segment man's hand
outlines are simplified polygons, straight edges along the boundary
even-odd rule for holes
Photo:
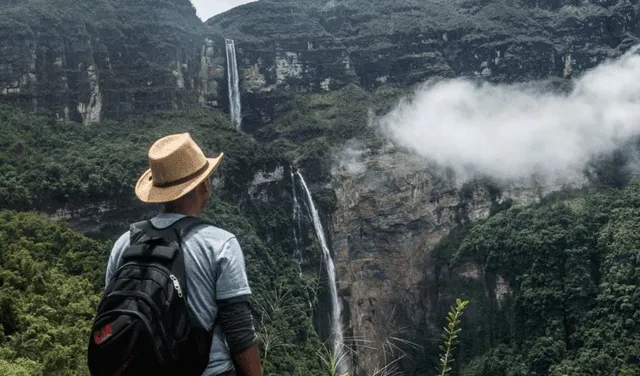
[[[241,352],[233,354],[234,363],[236,370],[236,376],[263,376],[260,363],[259,350],[257,343],[253,345]]]

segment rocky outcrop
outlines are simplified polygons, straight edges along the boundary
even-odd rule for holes
[[[356,375],[372,375],[376,368],[400,357],[400,352],[390,353],[389,343],[400,339],[413,342],[423,349],[410,355],[421,356],[439,339],[442,319],[460,291],[478,297],[469,312],[470,327],[492,326],[486,319],[489,312],[498,312],[506,306],[510,291],[509,283],[500,276],[484,272],[484,265],[469,260],[456,267],[446,267],[436,249],[443,237],[459,226],[486,218],[503,203],[530,204],[562,186],[543,187],[532,180],[505,187],[479,182],[470,182],[461,185],[433,166],[428,166],[423,159],[396,150],[390,145],[378,150],[363,148],[355,149],[337,159],[333,169],[331,186],[336,198],[336,206],[332,216],[332,246],[337,267],[340,294],[344,300],[345,326],[349,328],[349,337],[356,338],[355,346],[361,368]],[[405,343],[395,342],[398,347],[411,354],[412,348]],[[585,182],[575,181],[574,188]]]
[[[232,10],[207,22],[212,34],[235,40],[240,76],[240,87],[242,95],[243,121],[243,129],[250,130],[273,122],[279,107],[292,94],[332,90],[357,81],[355,70],[345,46],[331,34],[325,31],[318,19],[309,16],[308,10],[296,2],[267,2],[251,3]],[[218,100],[228,103],[226,83],[221,82],[221,90],[216,93]],[[252,19],[252,23],[247,23],[246,19]]]
[[[59,118],[89,124],[105,119],[119,119],[153,109],[171,109],[197,104],[200,64],[198,53],[204,37],[204,28],[189,0],[128,2],[119,0],[77,1],[70,2],[59,0],[48,3],[51,7],[43,7],[42,2],[27,0],[0,5],[0,34],[7,43],[0,47],[0,101],[16,104],[36,112],[44,112]]]
[[[57,220],[62,220],[70,225],[74,230],[82,233],[87,236],[109,239],[115,240],[122,232],[126,231],[132,222],[152,217],[160,212],[162,209],[161,205],[156,205],[144,204],[133,198],[128,200],[124,199],[118,202],[110,201],[99,201],[87,204],[81,207],[70,206],[59,209],[49,214],[45,212],[39,212],[45,216]]]
[[[527,1],[498,1],[484,2],[461,0],[435,4],[406,0],[389,5],[385,2],[375,1],[367,8],[355,3],[334,6],[321,13],[326,29],[347,45],[363,87],[377,87],[384,83],[409,84],[432,77],[475,76],[498,82],[546,79],[550,76],[561,77],[566,74],[565,65],[568,60],[576,71],[587,69],[637,43],[638,7],[625,1],[597,2],[578,6],[575,2]],[[369,16],[382,7],[391,8],[390,18]]]

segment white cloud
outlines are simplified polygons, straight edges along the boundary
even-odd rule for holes
[[[192,2],[197,11],[197,15],[204,21],[218,14],[240,5],[258,0],[192,0]]]
[[[379,122],[384,133],[396,143],[413,151],[431,161],[453,168],[458,176],[464,178],[475,173],[485,174],[498,179],[512,179],[527,178],[535,173],[552,178],[578,172],[588,161],[591,156],[612,151],[630,138],[640,135],[640,58],[637,47],[619,59],[604,63],[578,78],[574,89],[568,94],[559,94],[518,86],[475,84],[467,80],[457,79],[422,87],[410,98],[406,98]]]

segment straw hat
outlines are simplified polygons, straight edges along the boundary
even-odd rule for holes
[[[175,200],[187,194],[207,178],[219,167],[224,153],[220,153],[216,158],[207,158],[198,145],[194,142],[189,133],[184,133],[166,136],[156,141],[151,147],[148,153],[149,169],[138,179],[135,189],[137,197],[142,201],[148,203],[163,203]]]

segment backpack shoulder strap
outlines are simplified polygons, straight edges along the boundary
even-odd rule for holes
[[[124,253],[122,257],[124,262],[137,258],[153,259],[160,262],[171,269],[181,283],[181,287],[186,296],[188,296],[186,278],[186,269],[184,263],[184,256],[182,248],[182,240],[189,232],[202,225],[214,225],[212,222],[199,217],[191,216],[184,216],[165,228],[159,228],[153,225],[150,219],[132,224],[130,232],[130,246]]]
[[[130,231],[130,245],[145,243],[153,243],[162,239],[168,244],[175,242],[178,247],[182,246],[181,242],[183,237],[198,226],[205,225],[214,225],[212,222],[202,218],[191,216],[184,216],[165,228],[159,228],[153,225],[150,219],[132,224]]]

